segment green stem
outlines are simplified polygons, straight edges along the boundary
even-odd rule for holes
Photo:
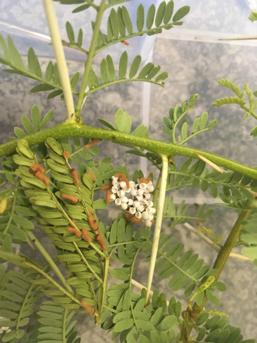
[[[74,302],[80,305],[80,301],[77,299],[69,292],[60,285],[50,276],[46,273],[40,268],[32,263],[27,261],[24,262],[25,267],[31,268],[31,269],[35,270],[35,271],[43,276],[52,284],[58,289],[59,289],[61,293],[62,293],[68,297]]]
[[[247,218],[251,212],[249,204],[242,210],[231,230],[224,244],[221,248],[214,263],[212,275],[207,279],[204,279],[193,293],[196,294],[203,291],[209,287],[214,282],[218,280],[228,260],[233,248],[235,247],[239,239],[240,235],[241,228],[243,223]],[[184,322],[182,323],[181,334],[181,338],[184,343],[190,342],[190,335],[194,326],[194,322],[202,312],[203,307],[207,301],[206,297],[203,304],[199,307],[196,303],[192,304],[192,300],[190,302],[186,311],[185,310]],[[193,295],[191,300],[195,297]]]
[[[221,248],[215,261],[213,269],[214,269],[214,273],[213,273],[216,279],[218,279],[223,270],[225,265],[228,260],[232,250],[238,242],[240,235],[241,228],[243,223],[247,218],[251,212],[251,208],[250,210],[248,205],[247,208],[242,210],[236,221],[227,238],[222,248]]]
[[[185,113],[181,114],[177,121],[176,121],[172,130],[172,141],[175,145],[177,143],[176,134],[176,130],[178,126],[178,125],[185,116],[186,116],[187,112],[183,112]],[[174,110],[174,115],[176,111],[177,112],[178,112],[179,106],[177,105]]]
[[[33,282],[27,291],[25,296],[22,302],[22,305],[20,309],[18,317],[16,323],[16,330],[19,330],[22,319],[23,319],[24,313],[23,314],[24,309],[27,305],[28,300],[34,287],[34,286]]]
[[[182,145],[186,143],[193,138],[198,135],[208,131],[211,129],[207,127],[207,128],[200,130],[190,135],[185,139],[178,144]]]
[[[28,143],[32,145],[42,143],[49,137],[53,137],[57,139],[68,137],[77,137],[96,138],[109,140],[115,143],[128,146],[139,147],[158,154],[171,155],[180,155],[199,159],[199,155],[203,156],[218,165],[252,178],[257,180],[257,170],[221,156],[213,153],[193,148],[181,146],[156,140],[139,137],[133,135],[111,130],[101,129],[79,124],[73,124],[63,123],[52,128],[43,130],[37,133],[26,136]],[[0,146],[0,157],[9,155],[15,152],[16,146],[18,140],[13,140]]]
[[[105,305],[106,298],[106,294],[108,283],[108,276],[109,272],[110,258],[108,257],[106,257],[105,262],[104,272],[104,276],[102,292],[102,296],[100,312],[100,316],[101,316],[103,309]]]
[[[52,258],[44,247],[40,242],[34,235],[31,231],[29,234],[28,232],[28,236],[38,250],[48,263],[49,265],[58,277],[60,281],[61,281],[65,288],[67,288],[69,292],[73,293],[73,292],[72,288],[68,285],[65,278],[60,270]]]
[[[103,282],[102,280],[96,273],[87,260],[84,255],[81,251],[76,242],[73,242],[74,245],[76,250],[79,254],[81,257],[83,261],[87,267],[92,273],[98,281],[102,284]]]
[[[162,224],[165,201],[167,183],[168,173],[168,167],[169,161],[167,156],[166,155],[162,155],[162,170],[159,193],[157,210],[156,221],[155,229],[154,234],[152,249],[150,264],[148,276],[147,286],[146,303],[148,303],[150,296],[152,284],[157,257],[160,237],[161,230]]]
[[[11,211],[10,216],[8,220],[7,224],[3,232],[3,235],[6,235],[9,229],[12,222],[15,210],[16,204],[16,194],[14,193],[13,201]]]
[[[136,241],[127,241],[125,242],[121,242],[108,245],[109,248],[112,248],[120,246],[132,244],[136,244]]]
[[[134,78],[132,79],[121,79],[110,81],[106,83],[100,84],[102,85],[97,86],[85,93],[85,96],[91,95],[100,90],[114,85],[119,84],[130,82],[145,82],[160,86],[161,87],[165,87],[159,83],[146,78]]]
[[[134,284],[133,281],[134,283],[133,276],[134,270],[137,257],[139,253],[140,249],[137,249],[133,258],[133,259],[130,270],[129,283],[130,291],[132,287],[130,287]]]
[[[112,313],[117,314],[118,312],[118,311],[114,309],[109,307],[109,306],[104,305],[104,308],[111,312]]]
[[[102,1],[97,11],[96,19],[95,24],[89,49],[87,50],[89,51],[87,59],[85,64],[85,68],[81,84],[80,89],[78,100],[76,107],[76,112],[77,116],[80,116],[80,113],[82,108],[85,101],[85,94],[87,90],[88,83],[90,72],[95,54],[100,27],[103,15],[106,8],[105,1],[106,0],[102,0]]]
[[[133,276],[136,260],[140,250],[138,248],[133,258],[133,260],[131,265],[129,281],[129,289],[131,293],[131,291],[133,282],[132,279],[133,281]],[[133,320],[136,328],[138,329],[137,326],[136,318],[135,318],[133,306],[131,297],[130,298],[130,307],[132,315]]]
[[[65,57],[64,51],[60,34],[53,4],[53,0],[44,0],[44,6],[52,41],[56,59],[60,80],[63,88],[63,92],[66,106],[68,114],[68,118],[74,121],[74,116],[75,112],[73,98],[68,69]]]
[[[67,341],[67,337],[66,326],[67,322],[66,324],[68,317],[68,309],[66,308],[64,308],[63,320],[62,335],[62,342],[66,343]]]
[[[255,113],[245,106],[241,105],[240,107],[246,112],[250,114],[253,118],[257,119],[257,115]]]
[[[171,259],[173,258],[170,258],[164,254],[162,253],[160,253],[159,256],[164,258],[167,262],[169,262],[171,266],[172,266],[176,269],[183,275],[193,282],[195,284],[196,284],[198,280],[188,273],[176,263]]]

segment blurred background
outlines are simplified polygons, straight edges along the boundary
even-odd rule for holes
[[[247,38],[257,36],[257,25],[247,20],[251,10],[257,10],[257,0],[176,0],[177,6],[190,5],[192,11],[186,18],[183,26],[173,29],[155,37],[142,37],[131,40],[129,46],[119,45],[110,51],[117,57],[125,48],[131,57],[141,52],[145,61],[152,60],[169,73],[169,79],[164,89],[157,86],[134,84],[115,86],[97,93],[92,96],[83,115],[86,121],[96,125],[99,118],[111,119],[119,106],[134,116],[135,122],[142,122],[149,127],[151,134],[155,137],[162,137],[162,117],[168,113],[169,108],[182,101],[194,93],[200,93],[200,98],[194,114],[198,115],[203,111],[209,111],[211,119],[218,118],[218,126],[212,131],[196,139],[192,144],[253,166],[257,165],[257,146],[248,133],[255,123],[250,119],[244,121],[240,112],[232,106],[216,109],[211,106],[213,100],[226,94],[217,84],[219,78],[228,78],[240,84],[247,83],[255,90],[257,86],[256,81],[257,40],[235,40],[235,38]],[[33,46],[41,58],[42,63],[53,57],[42,2],[37,0],[0,0],[0,32],[11,35],[19,49],[25,54],[28,47]],[[245,262],[231,261],[223,275],[228,284],[228,289],[222,300],[227,313],[231,316],[233,324],[241,327],[247,337],[257,338],[257,268]],[[33,94],[29,92],[33,82],[22,77],[5,72],[0,66],[0,123],[0,139],[2,143],[13,133],[13,126],[19,125],[20,115],[29,113],[32,104],[36,104],[46,111],[52,107],[56,114],[56,121],[62,121],[65,109],[60,99],[48,100],[44,94]],[[90,20],[94,14],[89,11],[71,15],[72,7],[55,4],[62,33],[65,37],[65,21],[70,20],[75,28],[83,28],[86,34],[85,45],[90,35]],[[193,248],[207,261],[211,262],[213,258],[208,248],[188,233],[181,231],[180,237],[188,248]],[[96,329],[92,323],[84,323],[81,328],[85,343],[89,337],[91,342],[111,342],[110,338]],[[234,213],[220,213],[217,208],[216,223],[218,232],[225,236],[234,219]],[[79,53],[66,49],[69,65],[72,70],[82,69],[83,56]],[[131,164],[131,168],[139,164],[144,171],[148,170],[147,163],[122,154],[122,162]],[[193,203],[203,203],[210,200],[200,192],[187,195],[186,201]],[[131,0],[127,5],[135,16],[135,10],[139,2],[149,6],[154,0]],[[111,149],[118,161],[123,150]],[[186,195],[176,194],[177,199],[184,199]],[[106,151],[111,147],[108,143]]]

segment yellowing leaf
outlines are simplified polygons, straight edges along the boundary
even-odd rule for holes
[[[8,198],[3,198],[1,199],[0,200],[0,214],[2,214],[6,211],[8,204]]]

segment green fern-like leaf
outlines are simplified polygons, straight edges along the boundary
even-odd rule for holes
[[[229,80],[224,79],[220,79],[222,80],[219,80],[219,84],[224,87],[231,91],[233,94],[233,96],[221,98],[214,101],[212,105],[219,107],[224,105],[233,104],[239,105],[239,106],[244,112],[244,117],[246,118],[250,116],[255,117],[253,118],[257,119],[256,109],[257,107],[257,103],[256,98],[254,93],[246,83],[241,90],[241,88],[233,82]]]
[[[38,215],[38,222],[53,242],[57,250],[59,261],[64,264],[68,271],[68,284],[76,289],[76,293],[82,298],[84,303],[92,307],[91,315],[97,311],[99,298],[98,294],[101,290],[104,266],[101,251],[107,249],[104,234],[105,228],[96,215],[96,209],[99,208],[100,202],[94,199],[95,187],[99,187],[111,177],[112,171],[107,163],[103,161],[96,166],[92,162],[83,173],[82,178],[77,171],[71,167],[72,161],[69,157],[70,153],[64,150],[64,146],[52,138],[48,138],[46,143],[47,147],[46,166],[48,170],[48,174],[38,178],[33,170],[38,165],[38,161],[28,146],[23,140],[17,154],[14,159],[19,166],[17,172],[20,178],[20,182],[27,198]],[[92,226],[92,219],[98,227]],[[107,165],[109,169],[106,173]]]
[[[86,94],[91,94],[103,88],[113,85],[126,82],[133,81],[140,81],[153,83],[158,85],[163,86],[165,80],[167,79],[168,75],[166,72],[161,72],[160,67],[150,63],[140,67],[140,63],[141,59],[140,56],[136,56],[129,67],[128,64],[128,56],[126,51],[120,57],[119,65],[119,69],[120,70],[116,71],[112,57],[109,55],[101,61],[100,66],[100,72],[99,76],[92,68],[89,76],[89,89]]]
[[[241,106],[244,106],[245,103],[243,99],[236,97],[226,97],[219,99],[215,100],[213,104],[215,106],[219,106],[217,107],[229,104],[237,104]]]
[[[242,335],[239,329],[230,325],[228,321],[226,316],[222,316],[217,314],[212,316],[207,313],[202,313],[198,319],[196,329],[197,333],[196,342],[203,342],[201,343],[208,342],[219,343],[224,342],[247,343],[256,343],[256,340],[253,339],[245,340]]]
[[[190,206],[183,202],[179,204],[175,204],[172,198],[166,198],[164,212],[164,218],[167,219],[171,219],[172,225],[175,226],[175,225],[187,222],[193,223],[196,222],[198,223],[204,221],[210,214],[210,209],[206,206],[204,205],[194,209]]]
[[[237,97],[242,98],[243,98],[243,93],[239,86],[235,84],[235,83],[230,80],[224,79],[222,79],[218,81],[219,85],[220,85],[232,91]]]
[[[64,5],[79,5],[73,9],[73,13],[77,13],[86,10],[91,7],[95,7],[94,0],[55,0],[53,1],[59,2]]]
[[[208,270],[208,266],[198,257],[199,256],[191,251],[185,252],[182,244],[176,242],[172,239],[168,239],[167,237],[163,236],[159,251],[159,256],[156,269],[160,279],[167,279],[170,287],[175,290],[184,289],[187,295],[191,293],[193,289],[197,286],[200,281],[206,274]]]
[[[251,259],[254,263],[255,264],[257,264],[257,232],[256,228],[257,220],[257,211],[253,208],[250,215],[244,223],[243,223],[241,232],[240,241],[241,245],[243,246],[242,251],[243,254]]]
[[[128,10],[124,5],[111,10],[107,22],[107,33],[100,32],[96,51],[99,51],[103,49],[119,42],[126,44],[130,44],[126,41],[137,36],[148,35],[152,35],[160,33],[164,30],[168,30],[177,25],[181,25],[181,20],[189,13],[189,7],[187,6],[182,7],[174,13],[174,4],[173,0],[168,2],[162,1],[156,9],[155,5],[151,5],[147,12],[142,4],[137,7],[136,14],[136,25],[132,25],[132,20]]]
[[[167,302],[163,294],[153,293],[151,304],[145,306],[145,291],[141,295],[133,294],[130,301],[126,300],[128,306],[121,310],[116,314],[107,311],[104,316],[104,320],[102,324],[103,328],[107,329],[111,329],[115,337],[119,336],[120,342],[149,342],[156,341],[161,343],[170,342],[176,342],[179,336],[178,331],[178,320],[181,313],[181,304],[173,299],[171,299],[167,307]],[[120,291],[118,287],[113,287],[110,293],[118,295]]]
[[[21,56],[21,55],[16,48],[12,40],[9,36],[5,39],[1,34],[0,36],[0,63],[1,63],[7,66],[7,71],[14,73],[19,74],[37,81],[37,84],[30,90],[33,92],[39,92],[44,91],[49,92],[48,98],[51,98],[63,94],[62,87],[60,82],[58,73],[57,66],[51,62],[48,63],[44,71],[42,69],[38,58],[35,52],[32,48],[29,49],[27,55],[27,66]]]
[[[64,46],[67,46],[71,48],[76,49],[81,52],[88,54],[88,52],[84,47],[83,49],[84,36],[84,32],[82,28],[79,29],[77,35],[76,34],[74,29],[71,23],[69,21],[67,22],[66,23],[66,30],[68,41],[64,40],[62,42]],[[73,87],[71,88],[76,88],[72,85]]]
[[[198,116],[194,119],[192,124],[190,123],[189,118],[187,118],[189,110],[195,107],[198,96],[199,95],[195,94],[180,105],[176,105],[175,107],[170,109],[168,117],[164,117],[164,129],[165,133],[169,136],[174,144],[184,144],[196,136],[202,133],[210,130],[216,126],[216,120],[209,120],[207,112],[203,112],[200,116]]]
[[[33,280],[34,282],[35,275],[31,273],[24,273],[20,271],[8,271],[6,277],[6,281],[4,285],[0,290],[0,317],[5,320],[5,326],[11,329],[1,335],[1,342],[20,342],[26,334],[26,327],[30,324],[31,316],[34,313],[37,300],[37,292]]]
[[[252,11],[249,16],[249,19],[253,22],[257,20],[257,12],[256,11]]]
[[[174,167],[170,168],[168,187],[169,190],[187,187],[198,187],[204,192],[208,191],[213,198],[219,197],[224,202],[233,207],[238,207],[240,208],[244,206],[248,200],[252,198],[251,190],[255,190],[257,185],[255,180],[245,177],[238,173],[229,172],[209,171],[206,164],[202,161],[195,161],[191,159],[187,159],[181,166],[176,168]]]
[[[2,247],[6,250],[11,250],[12,243],[16,243],[26,242],[28,238],[27,234],[32,231],[34,227],[33,220],[36,215],[34,211],[29,208],[29,204],[24,196],[21,191],[16,188],[12,194],[8,198],[8,208],[4,213],[0,215],[0,240]]]
[[[53,116],[53,112],[52,111],[48,111],[47,113],[43,115],[40,109],[35,105],[31,108],[31,112],[30,115],[23,115],[21,118],[22,128],[16,127],[14,128],[14,132],[17,138],[19,138],[19,139],[24,137],[28,134],[32,134],[37,132],[46,127],[48,123],[52,120]]]
[[[48,342],[65,343],[78,343],[81,341],[77,336],[75,328],[74,311],[71,311],[64,306],[62,306],[57,303],[53,301],[44,301],[41,305],[38,314],[38,320],[40,324],[38,329],[37,342],[40,343]]]
[[[115,130],[126,133],[130,133],[133,135],[141,137],[148,137],[148,128],[143,125],[142,124],[138,126],[132,131],[132,117],[125,111],[121,108],[119,108],[115,113],[114,123],[113,124],[102,119],[99,119],[99,122],[104,126],[111,130]],[[141,150],[134,149],[136,150],[130,150],[126,152],[137,152],[135,153],[141,156],[145,156]]]

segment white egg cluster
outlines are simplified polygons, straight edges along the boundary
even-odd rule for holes
[[[119,181],[119,178],[115,176],[112,176],[112,183],[111,194],[110,199],[114,201],[117,206],[119,206],[130,215],[136,218],[140,223],[140,221],[144,222],[146,226],[150,227],[152,224],[156,210],[153,206],[152,197],[151,193],[154,191],[154,187],[152,181],[142,182],[136,183],[133,181],[129,181],[127,182],[123,180]]]

